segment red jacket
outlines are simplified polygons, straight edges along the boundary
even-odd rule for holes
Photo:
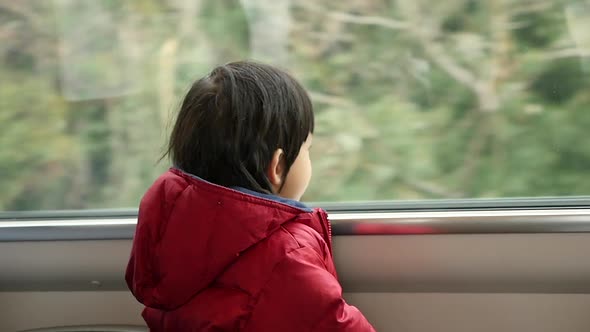
[[[146,306],[143,316],[151,331],[373,331],[372,327],[358,309],[349,305],[343,300],[332,258],[330,226],[325,211],[311,210],[298,202],[281,200],[277,196],[247,193],[212,184],[172,168],[160,177],[147,192],[141,202],[137,227],[130,260],[126,272],[126,281],[134,296]]]

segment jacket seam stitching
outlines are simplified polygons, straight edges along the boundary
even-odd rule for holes
[[[184,189],[177,194],[172,200],[170,200],[171,204],[165,209],[169,210],[168,214],[165,216],[164,220],[165,222],[163,226],[164,230],[161,234],[159,234],[157,245],[159,245],[160,241],[164,238],[166,231],[168,228],[168,224],[173,213],[179,198],[180,197],[190,188],[190,185],[187,185]]]
[[[294,240],[298,247],[297,249],[294,249],[286,253],[285,256],[289,253],[293,251],[298,249],[303,248],[303,247],[293,234],[287,229],[283,226],[285,225],[280,225],[281,230],[282,229]],[[284,259],[283,257],[281,260],[281,262],[283,258]]]

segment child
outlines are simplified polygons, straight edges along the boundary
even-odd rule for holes
[[[175,166],[158,178],[142,199],[131,256],[126,274],[126,281],[136,298],[145,305],[143,316],[151,331],[374,331],[359,310],[344,301],[332,259],[331,230],[326,213],[321,210],[312,210],[298,201],[306,190],[311,176],[311,163],[309,155],[314,127],[312,104],[303,88],[290,75],[271,66],[249,62],[235,62],[216,68],[207,76],[194,83],[184,100],[171,135],[167,153]]]

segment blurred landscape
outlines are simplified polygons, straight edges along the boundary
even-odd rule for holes
[[[436,2],[424,0],[289,1],[221,0],[109,0],[0,0],[0,211],[115,208],[136,207],[144,191],[169,165],[168,160],[159,161],[179,104],[191,83],[219,64],[242,59],[254,59],[284,67],[302,81],[312,97],[316,112],[316,129],[312,153],[314,176],[304,201],[360,201],[457,198],[572,196],[590,195],[590,145],[588,131],[590,127],[590,1],[553,0],[451,0]]]

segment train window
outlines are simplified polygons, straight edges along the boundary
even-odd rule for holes
[[[304,200],[318,202],[534,197],[570,197],[590,194],[587,172],[590,167],[590,145],[586,143],[590,117],[590,3],[582,0],[447,1],[407,0],[320,1],[258,0],[145,0],[123,1],[69,0],[0,1],[0,211],[77,210],[136,207],[143,192],[168,165],[157,160],[163,149],[171,118],[190,82],[217,64],[248,57],[286,67],[307,86],[316,108],[316,132],[313,149],[314,177]]]

